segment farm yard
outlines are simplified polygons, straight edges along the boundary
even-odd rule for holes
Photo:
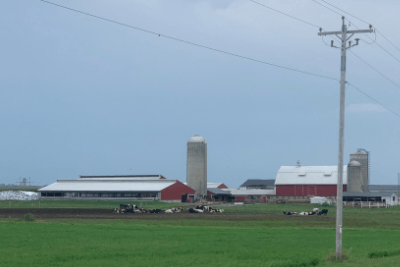
[[[131,202],[147,208],[159,208],[165,210],[172,207],[184,207],[184,212],[169,214],[132,213],[120,214],[113,213],[111,209],[119,207],[120,201],[64,201],[41,201],[41,209],[28,202],[11,203],[11,209],[8,202],[0,202],[0,229],[2,240],[0,247],[1,258],[0,266],[180,266],[352,266],[396,266],[400,256],[395,255],[400,249],[398,238],[400,231],[400,211],[398,207],[375,209],[344,208],[344,251],[349,253],[349,259],[343,262],[326,261],[327,257],[335,251],[335,207],[323,207],[329,210],[328,216],[285,216],[282,211],[299,212],[310,212],[316,205],[295,205],[291,204],[228,206],[223,207],[225,213],[188,213],[188,209],[193,206],[170,203],[148,202]],[[32,222],[25,222],[20,219],[25,213],[32,213],[36,219]],[[381,253],[386,251],[389,257],[377,258],[369,258],[368,253]]]

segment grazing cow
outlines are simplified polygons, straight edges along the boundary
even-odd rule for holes
[[[314,207],[313,212],[319,212],[319,208],[315,208]]]

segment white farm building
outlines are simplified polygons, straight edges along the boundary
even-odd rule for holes
[[[153,200],[168,200],[181,201],[194,196],[195,191],[191,188],[177,180],[168,180],[160,175],[128,175],[124,176],[82,176],[77,180],[60,180],[37,191],[41,193],[41,198],[55,198],[94,199],[130,199]]]

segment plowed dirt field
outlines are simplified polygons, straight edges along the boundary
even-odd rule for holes
[[[141,213],[133,213],[117,214],[108,209],[0,209],[0,218],[18,218],[27,213],[33,213],[36,219],[114,219],[149,220],[200,220],[241,221],[317,221],[332,222],[336,219],[334,217],[316,216],[289,216],[272,213],[236,213],[232,212],[218,213],[212,213],[194,214],[186,211],[184,212],[171,214],[161,213],[157,214]]]

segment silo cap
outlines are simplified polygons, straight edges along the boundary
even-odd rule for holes
[[[356,167],[357,166],[361,166],[361,164],[357,161],[353,160],[347,165],[349,166]]]
[[[204,143],[206,142],[204,138],[202,136],[198,135],[195,135],[191,137],[188,142],[200,142]]]

